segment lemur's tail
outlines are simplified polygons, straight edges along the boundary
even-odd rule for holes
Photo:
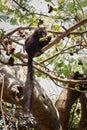
[[[29,56],[28,54],[28,64],[27,77],[25,84],[24,93],[23,107],[23,111],[26,113],[30,111],[31,109],[33,97],[34,81],[33,76],[33,70],[32,59],[34,58],[30,57]]]

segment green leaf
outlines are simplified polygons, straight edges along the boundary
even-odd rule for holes
[[[12,9],[8,9],[7,13],[5,14],[10,15],[14,13],[14,10]]]
[[[66,0],[60,0],[57,2],[62,3]]]
[[[75,11],[74,7],[73,2],[68,2],[67,5],[67,10],[70,12],[74,12]]]
[[[87,0],[84,0],[81,4],[82,7],[86,7],[85,6],[87,7]]]
[[[47,2],[51,2],[51,0],[44,0]]]
[[[59,32],[60,30],[60,26],[56,24],[52,26],[52,29]]]
[[[11,25],[12,24],[13,25],[17,24],[17,19],[13,18],[10,20]]]

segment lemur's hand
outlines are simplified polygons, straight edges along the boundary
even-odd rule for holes
[[[48,35],[44,37],[39,39],[40,42],[46,41],[50,42],[52,37],[51,33],[50,35]]]
[[[53,34],[51,33],[47,35],[47,39],[49,43],[50,42],[52,37],[53,37]]]
[[[51,36],[48,36],[47,39],[48,42],[52,41],[51,40]]]

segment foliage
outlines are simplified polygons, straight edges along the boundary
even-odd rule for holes
[[[50,32],[52,35],[52,41],[53,41],[60,36],[65,32],[67,32],[67,29],[73,26],[80,21],[86,18],[87,18],[87,0],[58,0],[44,0],[44,11],[42,5],[43,1],[35,3],[32,2],[32,0],[0,0],[0,22],[13,27],[17,27],[16,30],[14,28],[13,32],[7,28],[4,28],[0,26],[0,44],[1,42],[0,49],[0,62],[4,64],[11,65],[11,66],[16,65],[26,66],[26,58],[21,56],[25,54],[24,49],[24,42],[27,36],[31,35],[34,28],[35,28],[39,26],[46,26],[49,34]],[[35,73],[37,77],[43,76],[43,78],[46,78],[46,72],[60,78],[65,79],[70,79],[74,73],[78,71],[80,74],[87,75],[87,23],[82,25],[79,28],[75,28],[73,32],[69,32],[71,33],[65,37],[55,44],[50,48],[45,53],[38,57],[34,58],[34,65],[41,69],[35,69]],[[77,127],[77,123],[78,123],[80,116],[77,116],[76,110],[75,112],[75,117],[77,117],[73,120],[72,125],[73,126]],[[11,42],[10,50],[12,50],[13,49],[16,54],[12,53],[8,54],[9,50],[8,45],[5,44],[6,40]],[[49,12],[48,3],[52,9],[49,14]],[[71,113],[71,117],[72,115],[74,107],[75,109],[76,104],[73,107]],[[45,75],[41,73],[41,71],[39,70],[41,70],[45,71]],[[8,34],[9,31],[12,34],[6,35],[7,34]],[[21,54],[17,55],[18,54],[17,52],[21,52]],[[21,117],[21,122],[25,122],[22,119]],[[37,5],[40,10],[40,11],[37,9]],[[11,56],[13,60],[10,59]],[[41,7],[38,6],[39,4]],[[75,125],[76,120],[77,122]],[[12,126],[10,127],[13,127],[13,123]],[[52,81],[52,76],[51,79]]]
[[[75,1],[69,0],[71,1],[63,0],[56,1],[49,0],[45,0],[44,3],[46,11],[45,13],[41,7],[41,12],[37,11],[37,5],[30,0],[17,0],[19,1],[14,0],[10,1],[11,0],[0,0],[0,21],[3,22],[3,21],[10,24],[11,25],[16,25],[17,27],[21,26],[25,28],[19,29],[7,37],[7,39],[10,38],[13,47],[16,51],[20,51],[21,50],[24,54],[24,41],[27,36],[31,35],[32,31],[32,28],[36,28],[38,26],[47,26],[47,28],[52,35],[52,40],[56,39],[59,36],[69,28],[78,22],[86,18],[87,16],[87,9],[86,11],[87,0],[73,0]],[[34,59],[35,62],[39,63],[40,68],[45,70],[54,74],[58,77],[64,78],[68,78],[72,77],[73,74],[78,71],[82,74],[86,74],[87,72],[87,61],[86,63],[87,58],[86,54],[87,48],[86,50],[87,45],[86,38],[86,32],[87,28],[86,24],[85,24],[80,27],[75,29],[75,31],[70,33],[68,36],[62,39],[56,44],[52,47],[45,53],[39,57]],[[15,56],[10,56],[14,58],[13,59],[12,63],[6,62],[10,65],[13,65],[15,62],[15,64],[24,65],[25,61],[24,61],[18,57],[15,58]],[[2,39],[4,39],[4,35],[7,33],[5,29],[1,28],[0,33],[1,40]],[[0,60],[3,60],[5,56],[9,62],[10,58],[10,57],[5,55],[5,53],[4,53],[3,49],[0,50],[1,54],[4,54],[0,56],[2,59]],[[42,75],[45,79],[46,75],[43,75],[40,71],[35,70],[36,75],[39,77]],[[48,5],[53,8],[49,14],[49,11]],[[42,1],[41,3],[37,3],[41,5],[42,5]]]
[[[37,123],[33,116],[31,114],[27,117],[24,117],[23,112],[22,113],[21,108],[14,105],[12,105],[8,103],[4,102],[3,107],[5,119],[6,124],[7,128],[7,129],[11,129],[16,130],[16,129],[21,130],[21,129],[32,130],[37,130]],[[2,117],[2,115],[0,112],[0,129],[4,129]]]
[[[73,129],[78,128],[78,124],[80,120],[81,116],[81,105],[78,99],[73,105],[71,111],[69,123],[69,129]]]

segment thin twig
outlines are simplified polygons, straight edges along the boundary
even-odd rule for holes
[[[50,17],[48,15],[40,13],[41,14],[37,13],[31,12],[26,8],[24,7],[15,0],[13,0],[19,7],[26,11],[30,13],[30,15],[34,15],[33,14],[41,16]]]
[[[61,86],[56,83],[56,81],[55,81],[52,79],[51,79],[55,84],[57,86],[64,89],[67,89],[75,91],[82,93],[86,93],[86,92],[79,89],[76,89],[72,87],[68,87],[68,85],[64,86]]]
[[[60,54],[62,54],[67,50],[68,50],[77,46],[80,46],[82,44],[76,44],[78,45],[73,45],[69,47],[63,49],[59,51],[53,55],[48,58],[43,60],[44,61],[38,62],[41,64],[53,58],[54,58]]]
[[[68,34],[71,35],[81,35],[87,33],[87,30],[83,31],[79,31],[81,32],[74,31]],[[64,33],[64,31],[60,32],[52,30],[47,30],[47,32],[59,35]]]
[[[0,75],[2,82],[1,92],[0,96],[1,94],[0,101],[0,107],[2,115],[2,118],[4,125],[5,130],[7,130],[6,122],[5,119],[4,112],[2,106],[2,100],[3,96],[4,84],[4,75],[3,77],[0,73]]]

